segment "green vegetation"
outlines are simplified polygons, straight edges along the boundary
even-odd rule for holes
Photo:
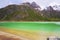
[[[59,18],[54,18],[57,17],[56,14],[53,14],[52,12],[51,13],[48,11],[43,10],[43,11],[39,11],[35,9],[32,6],[29,5],[8,5],[7,7],[0,9],[0,21],[60,21],[60,19]],[[54,12],[55,13],[55,11]],[[58,13],[56,12],[56,13]],[[51,14],[52,13],[52,14]]]
[[[42,20],[40,21],[45,20],[45,18],[40,15],[35,9],[29,6],[21,5],[11,5],[7,6],[7,7],[2,9],[0,12],[2,16],[4,17],[0,18],[0,20],[7,20],[12,21],[10,20],[21,21],[38,21]],[[2,12],[3,13],[1,13],[1,12]],[[4,14],[4,15],[3,16],[3,14]],[[47,20],[48,19],[46,19],[46,20]]]

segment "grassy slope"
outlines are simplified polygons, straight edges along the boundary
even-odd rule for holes
[[[6,12],[6,10],[9,14],[4,16],[1,20],[15,20],[22,21],[20,20],[25,21],[35,21],[44,20],[48,20],[48,19],[43,17],[35,10],[31,7],[26,6],[22,5],[19,6],[18,5],[16,9],[13,7],[12,8],[9,6],[2,10],[2,13]],[[10,11],[13,13],[9,13],[8,10],[11,10],[9,9],[14,9],[16,10]],[[21,16],[17,18],[16,16]]]
[[[34,10],[33,8],[30,8],[30,7],[25,7],[28,14],[30,15],[27,17],[24,18],[23,20],[29,20],[29,21],[39,21],[39,20],[45,20],[45,18],[41,16],[36,10]],[[47,18],[46,19],[47,19]]]

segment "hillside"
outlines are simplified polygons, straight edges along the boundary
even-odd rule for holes
[[[26,4],[18,5],[12,4],[14,5],[9,5],[4,8],[1,8],[0,11],[0,20],[3,21],[41,21],[39,20],[43,21],[42,20],[47,20],[47,18],[45,19],[45,18],[41,16],[41,12],[38,12],[38,11],[34,9],[35,8],[28,4],[27,6]]]
[[[49,18],[50,21],[60,21],[60,11],[59,10],[55,10],[52,6],[48,6],[47,8],[42,11],[44,17]]]

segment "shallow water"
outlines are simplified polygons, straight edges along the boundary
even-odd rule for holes
[[[21,30],[28,30],[41,31],[47,31],[51,32],[56,31],[54,32],[58,31],[59,33],[60,29],[60,23],[55,23],[51,22],[53,23],[49,22],[45,23],[39,22],[0,22],[0,27],[8,28],[12,29]]]

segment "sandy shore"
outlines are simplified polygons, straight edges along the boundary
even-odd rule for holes
[[[22,36],[19,36],[12,34],[1,31],[0,32],[0,40],[29,40],[29,39],[21,37]]]

